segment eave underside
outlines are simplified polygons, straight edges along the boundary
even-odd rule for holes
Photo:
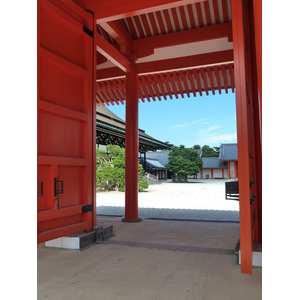
[[[139,101],[155,101],[209,94],[234,92],[234,73],[231,10],[230,0],[204,0],[200,1],[182,0],[155,0],[151,1],[111,0],[108,5],[105,1],[97,0],[73,0],[84,8],[93,12],[97,23],[97,31],[94,35],[97,46],[97,90],[96,99],[99,104],[106,105],[123,104],[126,99],[126,73],[130,71],[132,64],[136,64],[139,80]]]

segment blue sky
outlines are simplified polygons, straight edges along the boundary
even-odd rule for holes
[[[144,103],[140,100],[139,107],[139,128],[145,130],[146,134],[164,142],[168,142],[177,146],[182,144],[186,147],[191,147],[197,144],[201,146],[208,145],[212,147],[216,146],[220,146],[220,143],[237,143],[236,126],[235,94],[230,91],[226,94],[222,89],[222,94],[216,93],[213,96],[210,92],[208,96],[204,95],[200,96],[197,92],[196,98],[192,95],[188,96],[164,100],[165,99],[148,102],[147,99]],[[121,118],[125,120],[125,105],[121,105],[107,106],[111,111]]]

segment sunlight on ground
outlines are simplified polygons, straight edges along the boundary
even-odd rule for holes
[[[225,180],[214,180],[210,181],[202,180],[195,183],[176,183],[166,182],[155,185],[150,185],[147,191],[139,193],[139,215],[147,217],[185,218],[229,220],[237,221],[239,217],[239,201],[225,200]],[[112,191],[114,192],[105,192],[97,193],[97,214],[118,215],[124,215],[125,193]]]

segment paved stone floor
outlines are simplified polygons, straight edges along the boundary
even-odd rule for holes
[[[236,242],[239,237],[239,225],[236,218],[238,202],[224,200],[224,182],[195,183],[178,187],[167,183],[151,187],[148,192],[140,193],[139,198],[143,215],[141,223],[126,223],[121,221],[122,217],[112,217],[99,216],[97,220],[98,225],[113,224],[114,235],[105,242],[93,245],[82,251],[76,251],[39,247],[37,251],[37,299],[74,300],[104,299],[108,300],[123,299],[176,300],[189,299],[224,300],[241,299],[245,300],[262,299],[262,268],[253,268],[253,275],[242,275],[235,251]],[[98,193],[97,198],[98,213],[110,212],[123,215],[124,194],[113,192],[111,193]],[[148,219],[153,216],[167,218],[168,220]],[[231,212],[226,216],[227,222],[221,222],[226,211]],[[218,211],[213,215],[210,211]],[[105,211],[106,207],[113,210]],[[177,219],[187,219],[182,222]]]

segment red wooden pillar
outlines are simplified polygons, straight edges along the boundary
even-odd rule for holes
[[[258,90],[258,112],[259,118],[260,146],[262,149],[262,139],[261,141],[262,135],[262,0],[253,0],[253,13],[254,21],[255,37],[256,59],[257,74]]]
[[[246,52],[247,64],[247,71],[246,76],[249,88],[248,92],[249,98],[249,105],[250,109],[248,111],[250,129],[249,133],[251,140],[249,152],[250,152],[250,177],[255,181],[250,190],[256,197],[251,206],[252,216],[252,235],[254,243],[262,243],[262,193],[262,168],[261,145],[261,66],[261,18],[259,19],[259,14],[261,17],[261,3],[259,4],[255,1],[249,0],[245,9],[245,19],[248,25],[245,32],[249,43],[249,50],[251,51]],[[255,12],[254,5],[260,11],[255,21]],[[256,26],[255,22],[260,23],[260,26]]]
[[[142,220],[138,218],[138,142],[138,75],[136,71],[136,66],[132,63],[131,71],[126,74],[126,101],[125,124],[125,217],[122,221],[132,222],[138,221]]]
[[[235,78],[236,100],[237,128],[238,161],[240,170],[239,175],[239,195],[240,217],[240,240],[241,262],[241,273],[252,274],[252,243],[251,220],[250,191],[250,187],[249,182],[250,178],[249,159],[249,137],[248,106],[246,74],[246,57],[245,38],[244,33],[246,24],[243,23],[245,11],[242,0],[231,1],[232,13],[232,27],[233,37],[234,59],[234,72]]]
[[[211,169],[211,179],[213,179],[213,169]]]
[[[222,179],[224,179],[224,169],[222,169]]]
[[[227,176],[228,174],[228,179],[230,179],[230,161],[228,161],[227,164],[227,174],[228,172]]]
[[[258,147],[256,144],[257,161],[258,159],[257,166],[257,196],[258,210],[258,214],[262,215],[262,0],[253,0],[253,12],[254,22],[255,36],[256,58],[257,77],[258,87],[258,101],[254,105],[254,112],[256,119],[256,137],[260,136],[260,144]],[[262,243],[262,218],[258,219],[259,238],[258,242]]]
[[[235,160],[234,165],[234,177],[236,180],[237,176],[237,163]]]

